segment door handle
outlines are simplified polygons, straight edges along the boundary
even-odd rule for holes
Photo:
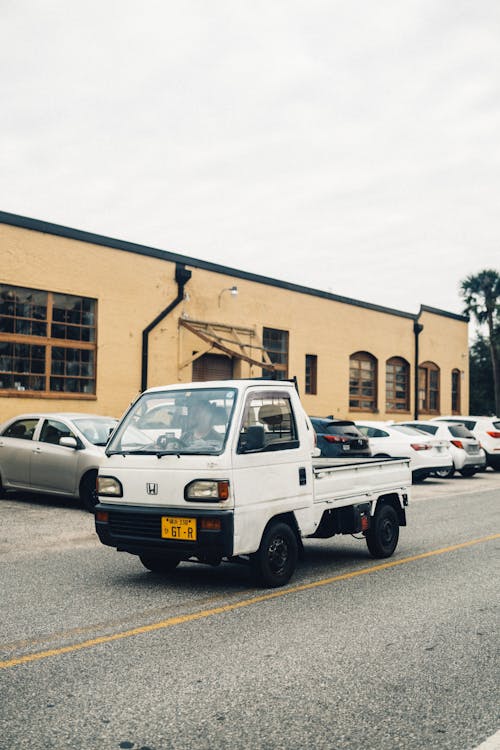
[[[299,470],[299,483],[301,486],[306,485],[307,482],[306,469],[305,467],[300,467]]]

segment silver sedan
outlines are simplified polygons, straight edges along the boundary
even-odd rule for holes
[[[0,425],[0,495],[7,490],[28,491],[79,498],[85,508],[92,513],[96,500],[95,485],[98,467],[104,454],[104,447],[117,422],[115,418],[79,413],[39,413],[19,415]]]

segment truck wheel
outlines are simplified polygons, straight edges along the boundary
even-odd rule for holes
[[[298,545],[295,533],[287,523],[281,522],[274,522],[264,532],[258,551],[251,556],[251,564],[252,570],[258,584],[268,588],[273,588],[285,585],[290,579],[295,569],[298,556]]]
[[[97,470],[93,472],[90,472],[83,477],[80,484],[79,493],[80,500],[85,510],[93,514],[95,506],[98,502],[98,497],[96,487]]]
[[[160,556],[140,555],[139,558],[146,569],[152,572],[160,574],[166,574],[175,569],[180,564],[180,558],[174,554],[164,554]]]
[[[391,505],[384,504],[377,510],[373,519],[371,528],[366,533],[366,540],[368,548],[372,556],[376,558],[383,558],[390,557],[397,547],[399,536],[399,525],[397,513]]]

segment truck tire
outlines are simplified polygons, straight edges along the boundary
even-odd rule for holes
[[[257,584],[269,588],[276,588],[284,585],[289,581],[295,570],[298,556],[298,543],[295,533],[286,522],[277,521],[270,524],[266,529],[263,535],[259,549],[251,557],[251,567]]]
[[[399,525],[397,513],[391,505],[384,504],[378,508],[372,521],[372,526],[366,533],[366,542],[371,555],[376,558],[383,558],[390,557],[397,547],[399,536]]]
[[[180,562],[180,558],[172,553],[170,554],[165,554],[156,556],[152,555],[140,555],[139,558],[146,569],[152,572],[160,574],[167,574],[176,568]]]
[[[95,506],[98,502],[98,498],[96,486],[97,471],[91,471],[84,475],[80,483],[79,491],[79,495],[82,506],[90,513],[94,513]]]

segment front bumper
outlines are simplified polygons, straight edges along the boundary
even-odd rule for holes
[[[207,561],[217,561],[224,557],[231,557],[233,553],[234,525],[234,515],[232,510],[217,510],[189,509],[174,507],[153,508],[136,506],[99,503],[95,509],[95,527],[100,540],[103,544],[113,547],[120,551],[126,551],[136,555],[150,553],[175,552],[182,559],[193,557]],[[197,541],[170,539],[163,539],[161,535],[161,516],[171,516],[196,519],[197,529]],[[215,520],[220,520],[220,530],[208,530],[200,528],[200,518]],[[108,513],[108,522],[98,520],[99,510]]]

